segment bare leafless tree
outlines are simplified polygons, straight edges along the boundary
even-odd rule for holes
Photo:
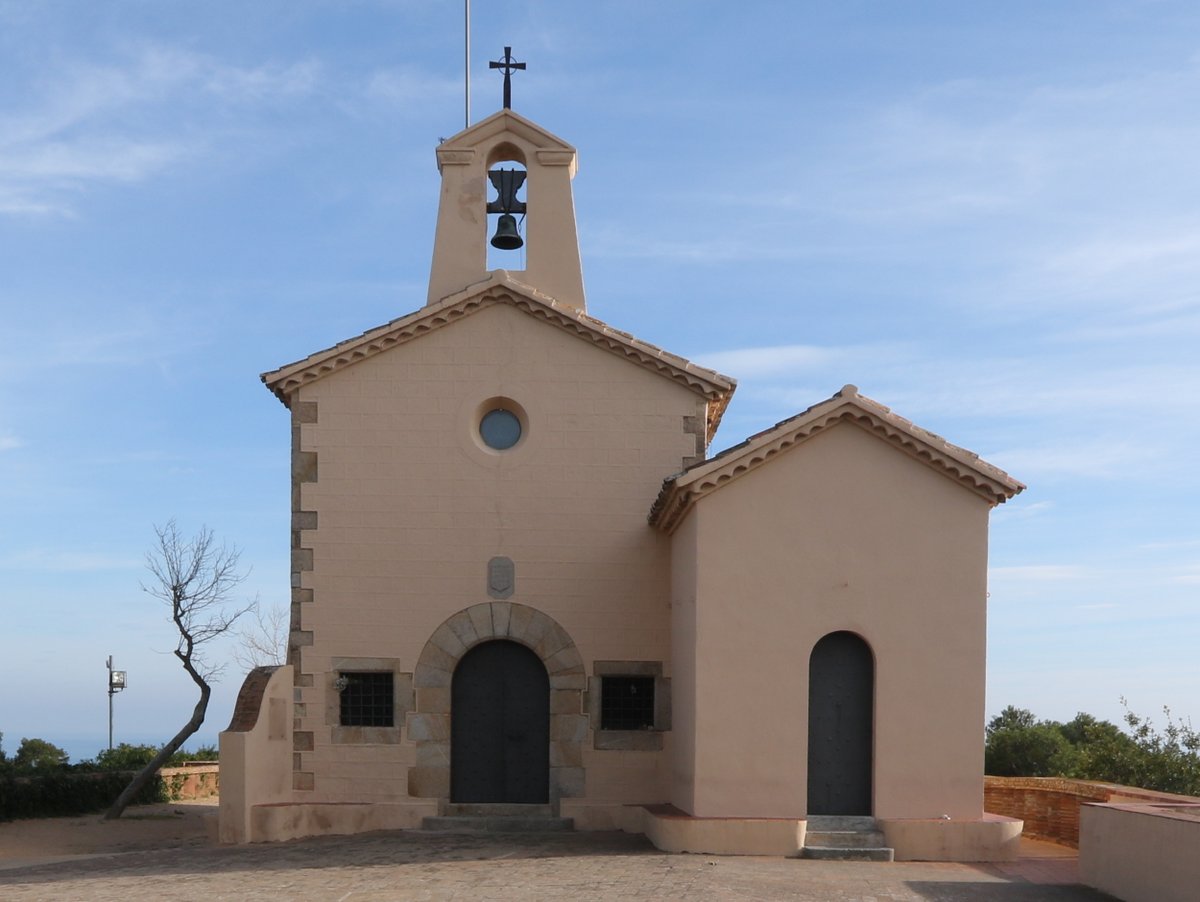
[[[290,612],[280,604],[273,604],[267,607],[256,601],[246,618],[242,620],[236,633],[237,643],[232,652],[233,659],[242,670],[247,672],[257,667],[284,664],[290,625]]]
[[[146,566],[151,578],[140,586],[144,591],[168,605],[178,637],[174,653],[189,676],[199,689],[200,696],[187,723],[130,782],[105,814],[106,819],[118,819],[129,804],[164,764],[203,724],[211,692],[209,683],[219,675],[222,666],[213,664],[205,655],[209,643],[229,632],[236,621],[253,606],[231,607],[229,595],[249,574],[240,570],[240,552],[235,546],[217,545],[211,530],[204,526],[191,540],[182,537],[173,519],[164,526],[154,526],[157,542],[146,555]]]

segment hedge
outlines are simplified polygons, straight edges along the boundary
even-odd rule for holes
[[[0,776],[0,821],[27,818],[66,816],[106,810],[135,775],[131,772],[107,772],[77,773],[69,771],[60,771],[38,776]],[[148,783],[134,800],[132,804],[145,804],[168,801],[168,791],[161,776]]]

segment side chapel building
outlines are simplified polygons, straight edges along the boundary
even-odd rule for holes
[[[434,818],[526,815],[577,828],[640,830],[663,848],[717,853],[798,854],[817,815],[867,815],[899,858],[986,859],[1011,855],[1021,824],[982,811],[988,511],[1024,488],[1007,474],[846,386],[831,397],[713,457],[706,453],[736,382],[608,325],[587,313],[571,189],[576,149],[506,108],[437,146],[441,193],[427,303],[421,309],[262,376],[291,414],[292,612],[287,665],[250,672],[221,745],[221,838],[230,843],[439,824]],[[527,262],[523,271],[487,270],[488,212],[523,207],[497,164],[525,174]]]

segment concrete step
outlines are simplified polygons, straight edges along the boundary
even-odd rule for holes
[[[867,861],[876,862],[892,862],[894,858],[894,850],[890,848],[814,848],[806,845],[801,851],[801,858],[812,860]]]
[[[851,831],[815,831],[809,828],[806,832],[805,846],[821,848],[885,848],[884,834],[877,830]]]
[[[573,819],[549,816],[495,815],[446,815],[448,816],[425,817],[422,823],[422,829],[432,832],[459,833],[535,833],[560,832],[573,830]]]
[[[876,829],[876,822],[874,816],[853,816],[809,815],[806,820],[808,830],[822,831],[843,831],[872,830]]]
[[[884,845],[885,839],[874,818],[869,816],[809,816],[806,823],[805,842],[800,857],[813,860],[832,860],[889,862],[894,860],[894,850]]]
[[[533,817],[554,817],[553,808],[548,804],[492,803],[445,803],[442,807],[440,814],[444,816],[483,817],[506,817],[510,816]]]

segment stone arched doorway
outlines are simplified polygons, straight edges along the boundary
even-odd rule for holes
[[[874,657],[868,644],[855,633],[842,631],[828,634],[816,643],[810,657],[809,680],[808,787],[807,814],[812,815],[868,815],[872,813]]]
[[[567,632],[547,614],[525,605],[498,601],[476,605],[452,615],[434,631],[421,653],[414,671],[415,710],[406,716],[407,735],[416,743],[417,761],[408,774],[409,796],[450,800],[451,792],[452,689],[455,672],[469,651],[484,643],[500,640],[518,643],[533,652],[544,666],[549,682],[548,801],[555,806],[560,798],[584,796],[583,744],[589,727],[582,703],[587,679],[579,652]]]
[[[524,645],[510,640],[492,640],[480,643],[465,653],[453,675],[451,698],[451,801],[457,803],[497,803],[544,804],[548,802],[549,770],[549,681],[547,671],[538,656]]]

